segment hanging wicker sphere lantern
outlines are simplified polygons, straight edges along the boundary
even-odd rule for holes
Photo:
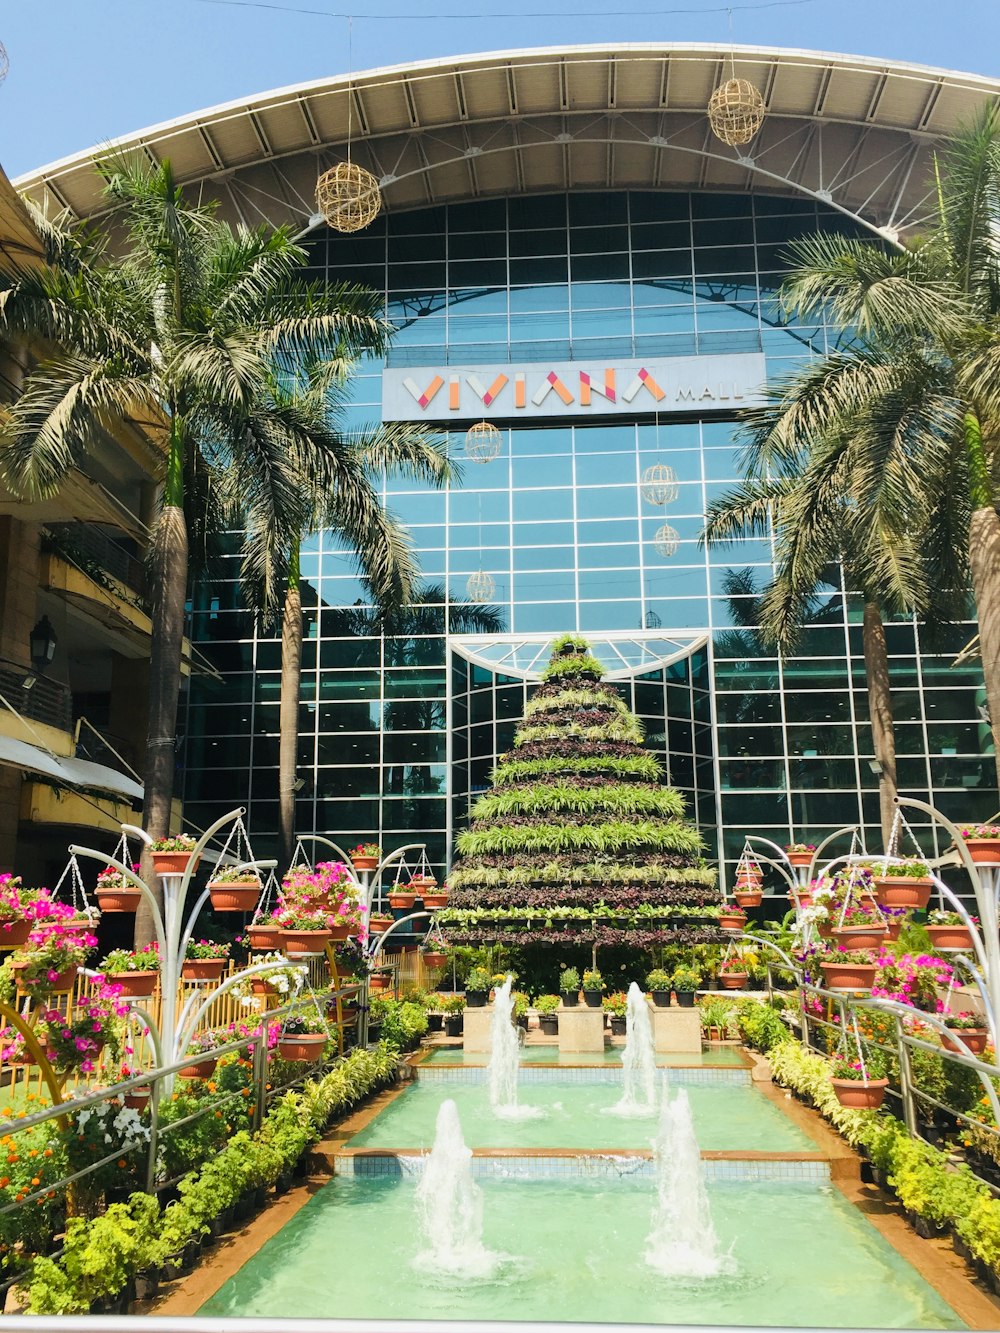
[[[321,175],[317,181],[316,196],[318,210],[329,225],[336,230],[345,233],[356,232],[368,226],[380,213],[383,203],[379,181],[369,172],[351,161],[341,162]]]
[[[668,464],[654,464],[644,471],[640,485],[641,494],[647,502],[657,505],[673,503],[679,496],[679,487],[676,474]]]
[[[501,449],[502,437],[500,430],[490,422],[483,420],[470,427],[465,436],[465,454],[472,462],[483,463],[491,461],[499,455]]]
[[[709,99],[708,114],[713,133],[722,141],[731,146],[748,144],[758,132],[766,115],[766,108],[760,91],[747,80],[732,78],[716,88]]]
[[[654,535],[653,544],[655,549],[662,557],[669,558],[676,553],[679,542],[679,534],[670,524],[663,524]]]
[[[481,570],[469,576],[466,587],[468,597],[474,602],[483,603],[491,601],[495,598],[495,582],[491,575]]]
[[[0,84],[4,81],[9,71],[9,59],[7,51],[2,42],[0,42]]]

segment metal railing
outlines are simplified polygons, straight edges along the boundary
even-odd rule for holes
[[[33,672],[30,668],[20,668],[13,664],[0,664],[0,706],[29,721],[35,721],[62,731],[70,731],[72,711],[72,697],[68,686]],[[34,682],[26,689],[25,681]]]

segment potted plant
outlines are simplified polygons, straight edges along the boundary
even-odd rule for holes
[[[212,906],[214,910],[224,912],[254,912],[263,887],[258,872],[252,868],[241,868],[236,865],[215,870],[208,886]]]
[[[980,824],[976,825],[959,825],[959,833],[973,861],[982,864],[1000,865],[1000,826],[994,825]]]
[[[747,917],[743,908],[738,905],[733,909],[724,904],[719,917],[719,925],[722,930],[738,933],[745,929],[747,922]]]
[[[462,1035],[463,1025],[463,1016],[466,1005],[466,999],[459,995],[450,995],[443,998],[441,1007],[444,1013],[445,1034],[449,1037],[458,1037]]]
[[[830,1081],[836,1096],[842,1106],[861,1109],[877,1109],[882,1103],[888,1083],[885,1073],[885,1061],[882,1052],[875,1048],[865,1050],[863,1066],[860,1058],[835,1057],[830,1072]]]
[[[663,968],[655,968],[648,973],[645,980],[646,989],[651,993],[655,1007],[668,1007],[670,1003],[672,981],[671,974]]]
[[[450,896],[447,884],[438,885],[433,881],[425,881],[421,895],[424,906],[429,910],[438,910],[446,907]]]
[[[965,1044],[970,1054],[979,1055],[985,1050],[990,1035],[982,1015],[969,1012],[954,1013],[948,1012],[942,1015],[943,1022],[949,1030],[954,1031]],[[941,1041],[944,1048],[953,1052],[966,1054],[956,1042],[950,1041],[946,1035],[942,1034]]]
[[[832,936],[837,944],[849,950],[877,950],[887,941],[888,933],[886,920],[877,905],[867,906],[847,907],[846,911],[838,914],[831,927]]]
[[[326,1044],[331,1039],[327,1023],[317,1012],[290,1015],[284,1021],[277,1048],[280,1058],[292,1062],[315,1062],[322,1058]]]
[[[142,895],[140,889],[128,884],[122,872],[112,867],[108,867],[97,875],[95,892],[98,905],[102,913],[126,913],[135,914]],[[138,872],[139,864],[132,864],[132,872]]]
[[[556,1036],[558,1032],[558,1020],[559,996],[555,994],[545,994],[535,997],[534,1007],[539,1018],[539,1026],[543,1034],[549,1036]]]
[[[878,903],[882,906],[922,910],[927,907],[932,889],[931,873],[928,865],[922,860],[911,859],[892,864],[881,862],[872,867],[874,887]]]
[[[465,998],[468,1008],[479,1008],[487,1005],[491,984],[490,976],[484,968],[474,967],[469,972],[465,985]]]
[[[195,839],[187,835],[180,834],[172,837],[166,837],[152,842],[150,850],[155,872],[160,875],[169,874],[183,874],[187,867],[191,856],[197,844]],[[198,868],[196,862],[192,869]]]
[[[23,889],[20,876],[6,872],[0,875],[0,950],[20,947],[26,943],[35,924],[48,917],[51,900],[46,889]]]
[[[682,1007],[693,1007],[695,1000],[695,995],[701,979],[699,972],[694,966],[682,964],[676,967],[672,975],[671,981],[673,990],[676,996],[678,1005]]]
[[[579,1002],[579,993],[581,981],[579,971],[573,967],[568,967],[561,970],[559,984],[562,1003],[564,1007],[576,1007]]]
[[[967,950],[973,947],[972,935],[964,920],[957,912],[944,910],[932,910],[928,915],[925,928],[936,950]],[[978,924],[978,920],[972,917],[973,924]]]
[[[837,949],[820,958],[820,966],[827,989],[857,992],[867,992],[871,990],[879,966],[870,951]]]
[[[182,964],[181,974],[183,979],[198,982],[217,982],[221,979],[231,948],[230,944],[203,939],[197,941],[192,939],[188,941],[185,951],[185,958]]]
[[[283,911],[278,918],[281,934],[281,948],[290,957],[307,957],[322,954],[328,941],[332,939],[332,932],[328,925],[327,915],[322,911],[313,910],[309,911]]]
[[[307,969],[304,964],[290,964],[282,953],[275,952],[254,959],[254,966],[268,965],[268,970],[251,976],[241,976],[230,992],[245,1005],[259,1008],[259,998],[269,994],[281,996],[291,1000],[303,986]]]
[[[729,1034],[736,1012],[731,1003],[716,997],[705,997],[700,1004],[700,1014],[703,1033],[711,1041],[723,1041]]]
[[[791,843],[784,846],[784,851],[791,866],[807,867],[811,864],[816,848],[815,844]]]
[[[428,1032],[439,1032],[443,1030],[444,1011],[443,1004],[446,997],[440,993],[433,993],[427,996],[426,1003],[428,1026]]]
[[[349,854],[355,871],[372,871],[377,868],[381,855],[381,849],[379,844],[374,842],[359,843]]]
[[[281,928],[276,913],[272,913],[269,917],[255,919],[246,929],[244,940],[251,953],[270,953],[279,949],[281,942]]]
[[[516,1026],[521,1027],[525,1032],[528,1028],[528,1015],[530,1000],[526,992],[514,990],[512,994],[512,1018]]]
[[[612,1035],[625,1036],[627,1024],[627,995],[620,991],[611,993],[603,997],[602,1008],[609,1017]]]
[[[79,968],[98,940],[82,923],[69,918],[39,922],[29,935],[28,944],[11,965],[20,988],[31,995],[70,991],[74,986]]]
[[[112,1010],[107,1005],[90,998],[84,998],[74,1008],[72,1017],[54,1009],[42,1010],[39,1026],[44,1032],[47,1059],[60,1074],[74,1070],[87,1074],[93,1072],[96,1060],[105,1045],[114,1017]]]
[[[756,860],[747,858],[739,860],[736,870],[736,887],[751,889],[761,886],[763,879],[763,872]]]
[[[210,1030],[199,1034],[189,1043],[185,1056],[191,1058],[191,1063],[178,1070],[179,1077],[190,1079],[209,1079],[215,1068],[218,1057],[214,1054],[207,1054],[229,1038],[229,1034],[221,1036]]]
[[[389,929],[393,924],[395,919],[393,915],[374,911],[369,914],[368,930],[370,935],[380,935]]]
[[[150,996],[155,990],[160,971],[160,957],[157,943],[153,942],[138,950],[118,949],[110,951],[98,965],[97,970],[116,984],[124,997]]]
[[[416,891],[409,885],[405,886],[397,883],[388,892],[388,901],[397,919],[402,916],[408,914],[412,911],[416,897]]]
[[[440,973],[446,967],[448,955],[444,949],[423,947],[419,950],[423,967],[430,972]]]
[[[740,909],[755,908],[761,905],[763,894],[761,880],[750,881],[746,880],[741,881],[738,877],[733,893],[734,900]]]
[[[604,986],[604,980],[599,970],[592,969],[583,971],[582,986],[585,1003],[588,1007],[597,1008],[601,1007],[601,999]]]
[[[719,968],[719,978],[724,988],[729,989],[743,989],[748,979],[749,974],[746,962],[741,956],[735,955],[723,960]]]

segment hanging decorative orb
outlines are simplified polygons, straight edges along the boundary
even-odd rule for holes
[[[662,505],[672,503],[679,497],[679,487],[676,474],[669,465],[656,464],[647,468],[643,473],[640,486],[641,494],[646,501],[655,505]]]
[[[380,213],[383,203],[379,181],[369,172],[351,161],[341,162],[321,175],[317,181],[316,196],[318,210],[329,225],[336,230],[345,233],[356,232],[368,226]]]
[[[490,422],[483,420],[470,427],[465,436],[465,454],[472,462],[485,463],[493,460],[500,454],[502,439],[501,431]]]
[[[495,596],[495,582],[491,575],[481,570],[469,576],[466,586],[467,594],[470,600],[481,603],[492,601]]]
[[[766,115],[766,108],[760,91],[751,83],[746,80],[733,78],[720,85],[711,95],[708,105],[708,115],[713,133],[722,141],[731,146],[748,144],[758,132]]]
[[[9,58],[5,46],[0,41],[0,84],[4,81],[9,71]]]
[[[656,532],[653,541],[654,548],[662,557],[670,557],[676,553],[679,542],[679,534],[670,524],[664,524]]]

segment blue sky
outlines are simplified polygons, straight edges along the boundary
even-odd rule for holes
[[[10,176],[160,121],[284,85],[406,61],[521,47],[625,41],[729,41],[729,18],[720,0],[665,0],[659,9],[642,0],[619,0],[615,14],[606,0],[534,0],[533,8],[500,0],[385,0],[360,6],[350,25],[352,54],[349,58],[347,5],[329,0],[103,0],[87,6],[79,0],[8,0],[0,8],[0,37],[9,52],[10,72],[0,91],[0,163]],[[1000,0],[907,0],[732,0],[732,36],[736,43],[816,49],[915,62],[996,77],[1000,44]]]

